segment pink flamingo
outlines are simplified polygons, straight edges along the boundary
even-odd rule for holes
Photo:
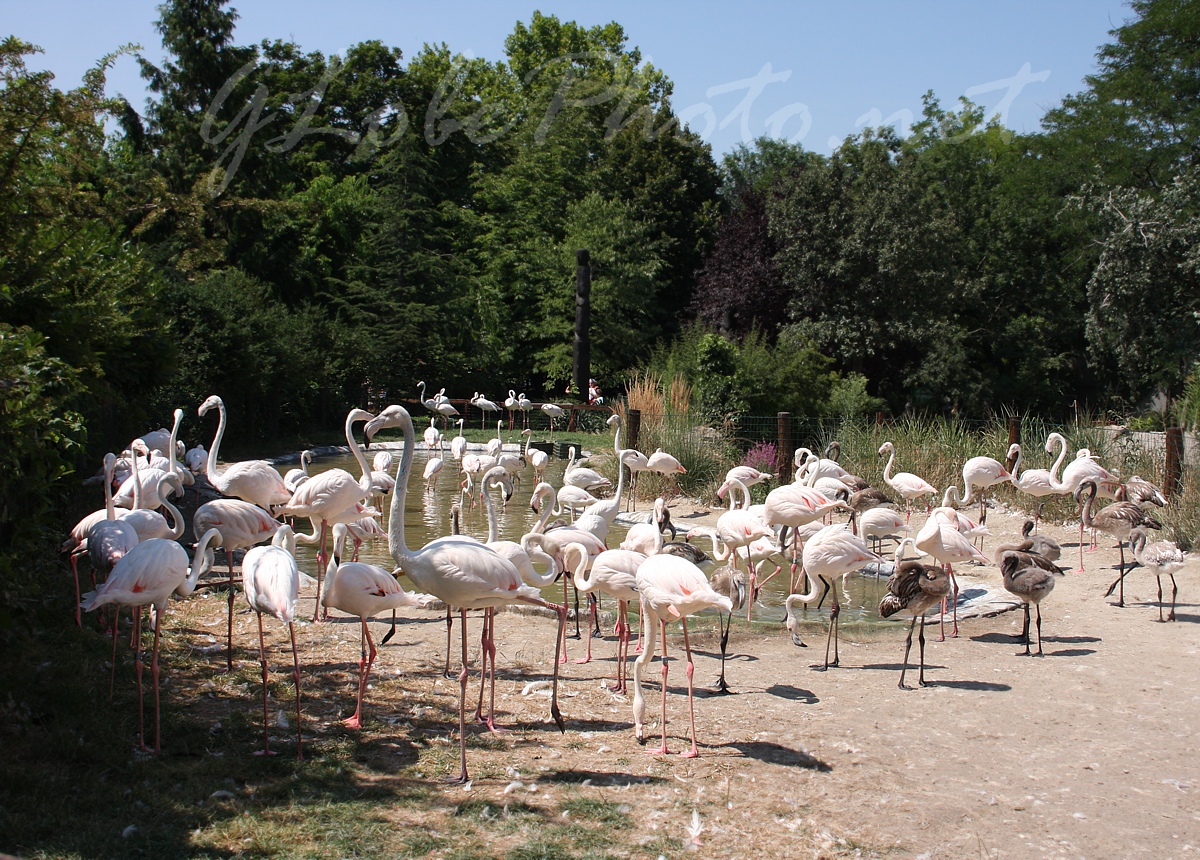
[[[388,610],[393,610],[401,606],[415,606],[421,604],[420,596],[405,592],[393,575],[376,566],[359,562],[342,562],[348,528],[343,522],[333,526],[333,552],[326,572],[327,586],[322,602],[323,607],[338,609],[359,617],[361,624],[361,655],[356,712],[341,723],[351,729],[362,729],[362,707],[370,671],[378,653],[366,619]]]
[[[906,521],[911,515],[911,505],[913,500],[927,494],[936,494],[937,490],[925,480],[914,474],[906,472],[891,474],[895,456],[894,444],[890,441],[885,441],[878,451],[880,457],[886,452],[890,455],[884,470],[884,481],[905,499],[906,505]]]
[[[493,550],[466,538],[441,538],[413,552],[407,546],[405,536],[405,503],[415,447],[415,434],[409,414],[402,406],[394,405],[388,407],[367,425],[368,434],[382,426],[401,426],[404,436],[404,448],[397,476],[397,486],[392,498],[388,530],[390,552],[402,571],[419,588],[436,596],[448,606],[460,608],[462,667],[459,674],[460,694],[459,718],[461,769],[457,782],[468,782],[466,754],[466,692],[468,676],[466,613],[468,609],[482,609],[519,602],[540,606],[554,610],[559,618],[559,634],[556,638],[556,653],[559,649],[566,620],[566,607],[543,601],[538,590],[524,583],[516,567]],[[555,654],[550,713],[560,731],[566,730],[558,705],[559,653]],[[489,638],[489,649],[495,646]]]
[[[279,473],[271,464],[264,460],[241,461],[228,466],[223,473],[218,468],[219,447],[225,431],[227,418],[225,406],[221,398],[215,394],[205,400],[197,411],[201,417],[214,407],[220,412],[218,426],[208,455],[206,472],[209,480],[216,489],[224,495],[237,497],[268,510],[275,506],[285,505],[292,496]]]
[[[210,564],[209,543],[219,536],[214,529],[209,529],[197,544],[195,558],[199,561],[189,568],[187,553],[176,541],[162,539],[153,539],[138,544],[116,564],[108,578],[96,590],[83,595],[81,606],[87,612],[109,603],[135,608],[134,633],[137,645],[135,658],[139,695],[139,747],[146,750],[142,683],[141,607],[151,606],[151,622],[155,633],[152,652],[151,673],[155,689],[155,754],[161,751],[159,672],[158,656],[162,617],[171,594],[177,593],[185,597],[192,593],[199,578]]]
[[[303,761],[301,725],[301,704],[300,673],[294,628],[299,589],[299,572],[294,555],[295,549],[295,536],[290,526],[282,525],[277,529],[270,546],[255,546],[246,552],[242,565],[244,593],[247,602],[257,615],[260,644],[260,659],[262,670],[264,747],[260,754],[272,755],[269,745],[268,722],[268,688],[269,674],[265,648],[262,618],[264,611],[288,625],[294,663],[293,676],[296,693],[296,729],[298,760]]]
[[[680,754],[688,759],[698,755],[694,714],[693,664],[686,621],[686,617],[707,608],[716,608],[725,612],[732,612],[732,600],[714,590],[702,571],[694,564],[674,555],[661,554],[648,558],[637,570],[636,581],[646,628],[646,647],[634,664],[634,690],[633,711],[636,739],[642,744],[646,705],[642,689],[642,675],[654,656],[656,631],[661,630],[663,641],[662,674],[662,744],[649,752],[661,755],[669,754],[666,739],[666,697],[669,666],[667,655],[666,626],[668,618],[678,618],[682,624],[687,661],[686,666],[691,744],[691,749]]]

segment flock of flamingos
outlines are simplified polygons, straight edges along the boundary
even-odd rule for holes
[[[263,613],[287,623],[292,644],[298,755],[302,760],[300,679],[294,623],[301,584],[311,579],[300,572],[294,554],[297,541],[317,544],[315,618],[332,607],[361,618],[362,642],[356,711],[343,724],[360,729],[367,681],[377,649],[366,620],[395,608],[441,602],[447,609],[447,670],[453,612],[459,614],[461,645],[459,720],[461,781],[467,781],[467,611],[483,609],[480,692],[475,718],[494,731],[495,609],[515,602],[545,607],[559,619],[550,708],[558,729],[565,729],[558,703],[559,664],[565,662],[566,581],[593,599],[598,591],[617,600],[617,692],[624,693],[630,634],[627,605],[638,602],[641,635],[633,671],[632,709],[637,740],[643,743],[646,706],[642,681],[663,635],[661,742],[654,752],[666,754],[666,624],[681,621],[685,652],[691,744],[681,755],[697,756],[688,616],[709,608],[730,616],[745,605],[748,618],[757,592],[768,579],[790,565],[787,624],[797,645],[793,605],[819,603],[833,590],[824,667],[837,666],[838,579],[869,566],[891,574],[879,610],[883,618],[902,613],[911,617],[899,685],[904,688],[915,625],[920,622],[919,684],[924,682],[925,613],[953,605],[956,636],[958,593],[953,564],[991,561],[982,552],[984,494],[1004,481],[1040,499],[1053,494],[1072,494],[1080,504],[1080,568],[1084,526],[1114,537],[1121,549],[1120,575],[1108,591],[1124,586],[1126,541],[1138,563],[1159,578],[1159,620],[1163,620],[1161,575],[1170,576],[1174,619],[1175,580],[1184,556],[1172,542],[1148,540],[1148,530],[1162,527],[1147,511],[1166,502],[1156,487],[1136,477],[1122,482],[1084,450],[1065,466],[1067,440],[1052,433],[1045,450],[1059,454],[1052,470],[1022,469],[1020,445],[1007,452],[1012,469],[989,457],[973,457],[962,466],[963,492],[952,486],[913,537],[909,523],[913,502],[938,491],[915,474],[893,471],[897,453],[891,441],[878,450],[888,457],[883,480],[906,504],[900,513],[886,492],[849,473],[832,457],[796,451],[797,481],[772,489],[762,505],[751,505],[749,487],[773,477],[746,466],[732,468],[718,494],[730,501],[713,528],[692,529],[687,537],[706,536],[721,567],[708,577],[697,564],[705,554],[688,542],[666,541],[663,530],[673,530],[665,495],[654,500],[654,516],[631,526],[619,548],[608,549],[607,536],[639,472],[682,473],[680,462],[661,450],[650,456],[621,447],[621,418],[608,419],[620,468],[617,486],[592,469],[570,463],[560,491],[544,482],[547,455],[526,445],[523,454],[505,453],[498,434],[486,453],[468,453],[461,433],[449,446],[463,473],[463,502],[477,489],[490,514],[488,541],[453,533],[411,550],[405,540],[405,502],[418,442],[410,413],[396,404],[375,414],[356,408],[345,417],[346,439],[362,475],[334,468],[308,478],[305,464],[284,475],[263,459],[218,465],[227,412],[219,396],[200,404],[199,416],[218,409],[219,423],[210,450],[176,443],[183,410],[175,409],[174,426],[136,439],[122,458],[110,453],[104,459],[105,506],[81,520],[64,543],[79,592],[77,558],[87,556],[99,586],[78,598],[76,611],[130,607],[141,715],[142,711],[142,609],[147,607],[154,636],[150,663],[155,702],[154,752],[160,751],[158,656],[161,618],[171,596],[188,597],[214,565],[216,548],[224,548],[228,567],[227,665],[232,668],[232,614],[237,581],[258,619],[263,685],[264,753],[270,753],[267,725],[268,667],[263,641]],[[1036,515],[1019,542],[994,551],[1006,589],[1024,605],[1023,655],[1030,647],[1030,605],[1035,606],[1039,657],[1042,653],[1040,603],[1054,588],[1061,548],[1036,532]],[[499,540],[492,490],[510,498],[513,480],[528,468],[534,472],[537,522],[519,541]],[[372,504],[391,494],[386,534],[395,572],[346,558],[347,541],[383,532]],[[192,561],[181,544],[185,520],[170,500],[202,473],[222,497],[198,506],[191,524],[197,540]],[[425,478],[433,481],[444,462],[436,418],[458,415],[439,395],[426,401],[421,383],[422,403],[435,415],[423,439],[430,452]],[[370,464],[352,432],[362,422],[367,442],[383,428],[401,428],[404,442],[394,477],[391,452],[380,452]],[[886,536],[900,541],[889,563],[871,548]],[[548,601],[540,590],[564,578],[564,602]],[[296,532],[284,518],[309,517],[312,533]],[[980,498],[979,524],[957,510]],[[115,616],[105,620],[112,632],[114,674],[118,624]],[[235,550],[246,550],[238,579],[232,562]],[[402,572],[422,593],[407,592],[397,581]],[[850,514],[848,522],[827,524],[834,512]],[[146,750],[144,716],[139,717],[139,745]],[[602,488],[615,490],[607,499],[590,495]],[[548,518],[572,512],[570,524]],[[728,639],[728,625],[722,627],[722,656]],[[1098,496],[1115,500],[1097,510]],[[484,716],[485,686],[491,697]]]

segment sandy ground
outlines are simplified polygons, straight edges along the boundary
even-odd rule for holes
[[[1154,577],[1138,570],[1126,580],[1124,609],[1102,595],[1115,575],[1116,550],[1086,553],[1086,573],[1067,573],[1043,605],[1044,658],[1017,656],[1021,611],[960,621],[960,636],[937,643],[937,625],[928,626],[926,688],[897,688],[907,622],[842,629],[840,666],[823,672],[824,626],[815,622],[803,630],[808,648],[795,647],[780,623],[734,624],[727,676],[735,695],[709,694],[719,666],[715,616],[694,619],[699,758],[651,755],[660,730],[659,664],[652,665],[647,690],[649,744],[634,740],[630,697],[611,694],[615,644],[609,625],[593,644],[593,663],[565,666],[561,693],[567,733],[554,731],[544,690],[523,694],[529,681],[548,678],[554,652],[551,621],[506,613],[499,620],[498,721],[516,729],[494,740],[471,728],[471,786],[443,789],[450,796],[549,804],[580,793],[624,804],[637,821],[631,852],[663,835],[692,842],[702,856],[888,856],[929,858],[1174,857],[1200,852],[1200,668],[1200,619],[1193,566],[1181,571],[1177,622],[1159,624]],[[378,766],[411,766],[416,756],[391,740],[418,737],[443,748],[446,773],[457,769],[456,682],[441,679],[446,627],[437,613],[409,609],[397,636],[379,652],[362,735],[388,741]],[[305,728],[318,755],[322,740],[347,733],[337,721],[352,711],[358,647],[357,619],[343,617],[299,631],[306,678],[317,689],[305,698]],[[189,633],[214,665],[223,662],[224,600],[203,599],[177,605]],[[679,625],[671,631],[667,734],[672,753],[687,749],[686,682]],[[1017,534],[1022,517],[998,507],[989,513],[988,553]],[[255,677],[253,618],[239,598],[235,635],[241,659]],[[1077,564],[1077,530],[1052,524],[1042,529],[1064,543],[1064,565]],[[1001,582],[996,566],[961,568],[962,583]],[[288,658],[282,635],[273,630],[272,661],[280,670]],[[250,682],[240,702],[254,719],[258,687]],[[471,620],[472,662],[477,658],[478,619]],[[581,655],[582,643],[570,641],[571,658]],[[387,627],[379,620],[373,626],[377,640]],[[681,501],[676,517],[694,507]]]

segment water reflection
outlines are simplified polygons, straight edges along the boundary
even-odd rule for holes
[[[415,456],[405,509],[406,541],[410,548],[418,548],[435,539],[451,533],[450,512],[452,504],[460,499],[461,474],[456,460],[446,454],[444,468],[436,480],[428,484],[420,477],[430,456],[419,443]],[[856,620],[879,621],[877,606],[885,591],[886,578],[853,575],[847,578],[844,589],[840,578],[837,585],[841,601],[843,623]],[[533,487],[532,471],[527,469],[507,506],[501,507],[497,494],[493,494],[500,539],[518,541],[538,520],[530,506]],[[753,612],[754,620],[782,622],[784,616],[784,602],[789,592],[789,570],[785,568],[762,589]],[[477,491],[475,498],[462,504],[461,532],[485,541],[488,535],[488,522],[485,504],[479,502]],[[393,571],[395,567],[385,538],[363,542],[358,559]],[[314,475],[334,468],[342,468],[357,476],[359,470],[352,456],[346,454],[315,460],[308,469]],[[315,574],[317,547],[300,545],[296,552],[302,570]],[[820,608],[796,608],[800,620],[819,620],[828,617],[832,593]],[[566,460],[552,458],[547,468],[546,480],[556,487],[561,486]],[[689,528],[687,515],[695,508],[687,502],[672,507],[680,537]],[[610,548],[617,548],[630,527],[617,521],[611,528],[606,542]],[[390,495],[384,500],[381,524],[386,528],[391,501]],[[706,539],[698,544],[709,552],[712,544]],[[716,565],[710,562],[701,567],[710,574]],[[309,532],[308,523],[297,523],[298,529]],[[401,578],[405,588],[413,588],[407,578]],[[394,452],[398,464],[400,452],[398,445]],[[373,444],[371,452],[381,447]]]

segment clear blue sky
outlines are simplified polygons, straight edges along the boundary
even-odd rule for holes
[[[908,119],[920,115],[922,93],[932,89],[947,108],[965,93],[992,112],[1002,109],[1007,125],[1017,131],[1036,131],[1044,111],[1082,87],[1083,76],[1095,70],[1095,51],[1131,14],[1119,0],[846,0],[842,2],[727,2],[524,0],[414,2],[410,0],[346,0],[342,2],[240,0],[236,42],[246,44],[268,39],[292,39],[305,50],[339,54],[356,42],[376,38],[412,57],[424,43],[446,42],[452,51],[490,60],[503,60],[503,42],[517,21],[528,21],[534,9],[588,26],[617,20],[624,28],[629,42],[673,80],[675,110],[721,154],[764,133],[799,141],[810,150],[827,153],[838,141],[865,125],[894,124],[903,129]],[[159,62],[164,54],[152,24],[157,16],[157,0],[35,0],[7,5],[0,33],[11,33],[46,49],[31,65],[55,71],[59,87],[73,86],[87,67],[122,43],[137,42],[151,61]],[[140,110],[146,97],[134,60],[123,57],[110,76],[110,92],[121,92]]]

